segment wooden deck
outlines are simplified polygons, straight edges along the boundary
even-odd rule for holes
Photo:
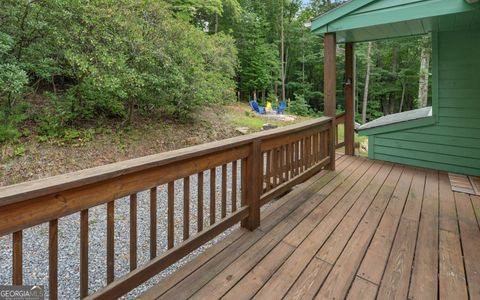
[[[253,231],[239,229],[195,259],[143,295],[141,299],[218,299],[301,299],[375,299],[480,299],[480,227],[480,197],[452,192],[447,174],[358,158],[343,156],[337,160],[337,171],[323,171],[275,202],[263,212],[260,228]]]

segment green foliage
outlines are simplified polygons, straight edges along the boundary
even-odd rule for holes
[[[303,116],[307,116],[311,114],[311,109],[310,105],[306,102],[305,97],[302,95],[296,95],[295,100],[290,102],[289,108],[289,112],[293,114]]]
[[[14,150],[14,155],[20,157],[24,155],[26,151],[25,147],[21,145],[19,146],[17,146]]]
[[[30,106],[25,102],[20,102],[12,107],[2,107],[2,110],[0,110],[0,144],[12,140],[16,140],[22,136],[22,134],[19,129],[19,125],[27,119],[28,117],[27,113],[26,113]],[[29,133],[26,130],[25,133]]]
[[[45,89],[41,111],[36,111],[40,134],[51,136],[63,135],[61,128],[101,117],[112,118],[122,118],[129,124],[134,112],[139,110],[157,113],[166,113],[180,119],[189,118],[200,106],[228,102],[235,99],[235,76],[237,68],[237,51],[232,38],[224,34],[208,35],[202,29],[172,14],[172,10],[192,9],[196,12],[221,14],[224,7],[235,11],[239,9],[233,0],[223,2],[219,0],[203,1],[163,1],[123,0],[119,1],[101,0],[88,2],[60,0],[28,1],[6,0],[0,3],[0,108],[8,115],[30,86],[32,90]]]
[[[12,126],[12,120],[10,120],[12,112],[15,108],[15,106],[21,95],[23,93],[28,82],[28,77],[26,72],[9,56],[9,52],[12,51],[14,44],[14,39],[9,35],[0,31],[0,104],[1,114],[3,118],[1,119],[5,128]],[[11,133],[11,130],[7,131]]]
[[[282,88],[281,67],[284,62],[286,70],[286,97],[291,100],[290,112],[301,115],[318,114],[323,110],[323,41],[303,26],[305,22],[343,2],[335,1],[313,0],[306,6],[302,0],[121,0],[74,1],[70,0],[47,0],[37,1],[1,0],[0,6],[0,142],[20,138],[20,125],[27,119],[35,121],[37,128],[31,128],[44,140],[56,138],[68,141],[89,139],[83,133],[80,125],[93,123],[97,120],[115,120],[123,122],[126,127],[135,120],[134,115],[139,112],[144,115],[161,114],[181,120],[190,119],[201,106],[218,105],[234,101],[239,91],[241,100],[249,100],[255,92],[261,102],[279,100]],[[371,59],[373,63],[368,108],[369,119],[399,111],[403,94],[402,110],[415,109],[418,86],[419,55],[424,39],[412,37],[398,40],[376,42]],[[366,46],[360,43],[356,45],[357,65],[357,98],[361,101],[365,84]],[[337,82],[343,82],[343,55],[339,50]],[[341,110],[343,96],[339,85],[338,102]],[[26,109],[22,104],[30,101],[35,104]],[[282,43],[285,49],[284,57],[280,57]]]
[[[17,128],[9,124],[0,124],[0,143],[3,143],[10,140],[14,140],[20,137],[21,135]]]
[[[373,42],[373,49],[371,57],[372,65],[367,110],[367,120],[372,120],[385,115],[399,112],[402,96],[402,94],[404,99],[402,107],[402,111],[419,108],[417,99],[418,95],[421,45],[425,42],[425,37],[409,37],[398,39]],[[358,84],[360,99],[360,104],[363,100],[363,91],[365,79],[367,57],[366,56],[366,44],[357,44],[357,62]]]

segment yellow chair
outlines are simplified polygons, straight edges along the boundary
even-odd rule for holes
[[[272,106],[270,101],[267,101],[266,104],[266,111],[273,111]]]

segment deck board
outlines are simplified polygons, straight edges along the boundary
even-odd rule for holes
[[[477,256],[480,245],[480,197],[452,192],[448,176],[444,173],[344,156],[337,160],[337,171],[324,171],[300,185],[262,212],[262,222],[260,228],[252,232],[239,229],[145,293],[140,299],[345,299],[408,299],[480,299],[480,264]]]
[[[466,194],[456,192],[454,193],[458,216],[459,222],[461,242],[463,251],[468,288],[470,299],[480,299],[480,260],[478,259],[478,255],[480,247],[480,232],[470,196]]]
[[[432,171],[427,174],[425,187],[418,235],[412,276],[410,284],[409,299],[434,299],[437,297],[438,277],[438,213],[439,202],[438,189],[438,173]]]
[[[419,170],[416,170],[413,178],[408,197],[400,223],[397,234],[394,241],[390,255],[380,287],[379,292],[379,298],[388,299],[406,299],[408,294],[410,279],[412,271],[412,265],[414,257],[417,236],[425,182],[425,173]]]

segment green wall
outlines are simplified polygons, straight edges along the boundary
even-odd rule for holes
[[[364,133],[369,136],[369,158],[383,160],[429,168],[466,174],[480,176],[480,29],[474,29],[464,30],[434,33],[433,73],[434,81],[433,85],[434,93],[434,115],[431,120],[433,125],[417,127],[412,122],[412,128],[402,128],[397,125],[391,125],[377,129],[375,134]]]

